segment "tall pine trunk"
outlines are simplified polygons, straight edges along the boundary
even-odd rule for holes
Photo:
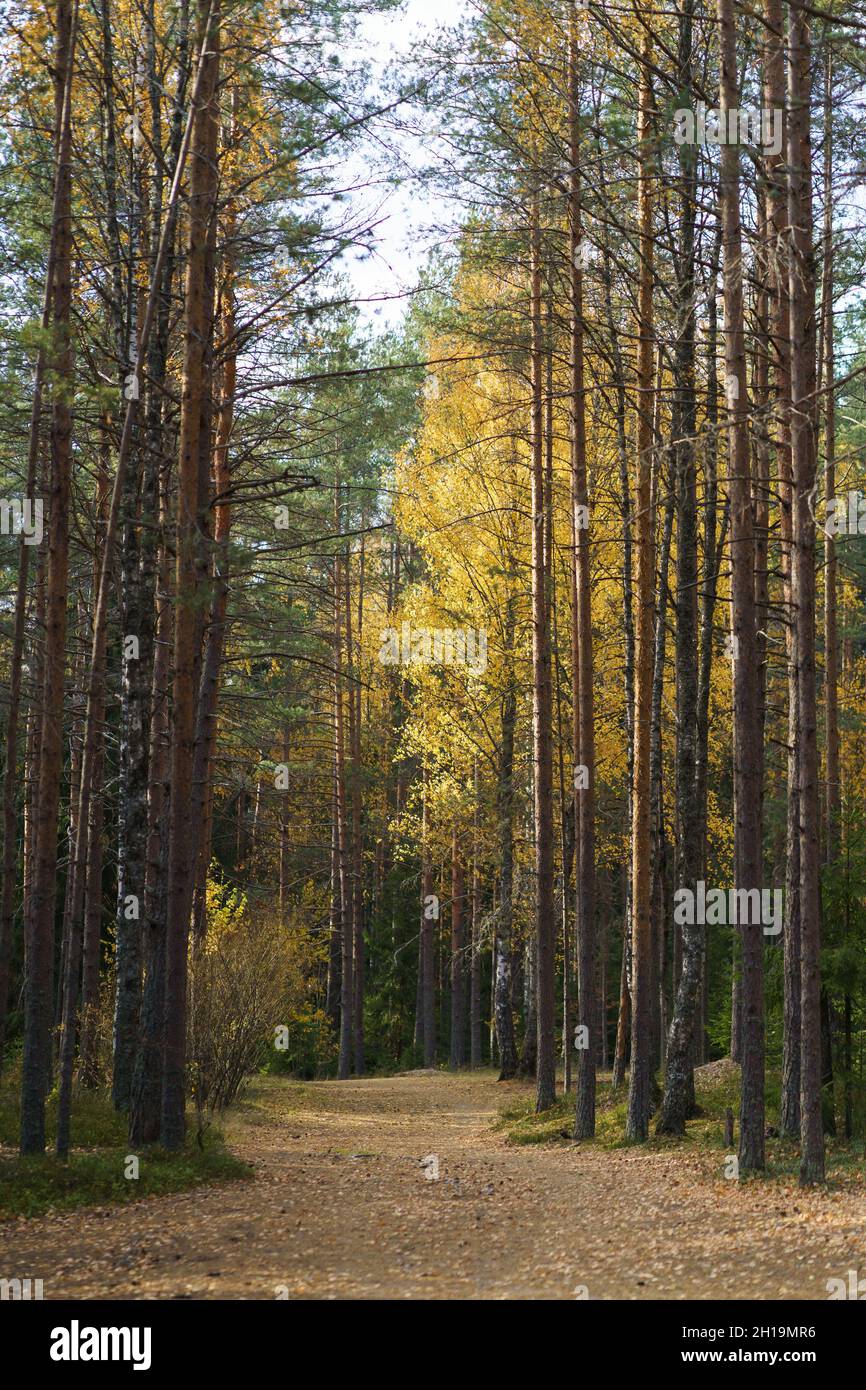
[[[740,890],[761,889],[761,840],[760,807],[763,751],[758,719],[757,640],[755,598],[755,569],[743,297],[743,255],[740,204],[739,147],[733,143],[721,146],[720,192],[722,205],[724,321],[731,543],[734,712],[735,886]],[[742,1171],[756,1170],[764,1167],[764,1075],[763,938],[761,922],[741,924],[742,962],[741,1096],[739,1162]],[[739,107],[733,0],[719,0],[720,106],[723,121]]]
[[[789,3],[788,134],[789,219],[791,228],[790,298],[791,375],[791,438],[794,487],[792,602],[795,614],[799,720],[800,914],[801,938],[801,1073],[800,1077],[801,1149],[800,1183],[804,1185],[824,1181],[824,1144],[821,1105],[820,930],[820,803],[818,773],[815,637],[816,616],[815,527],[812,500],[817,465],[815,431],[816,345],[815,282],[811,172],[811,50],[809,17],[800,0]]]
[[[589,539],[589,498],[587,482],[585,405],[581,195],[581,144],[578,72],[578,40],[576,8],[572,5],[570,15],[568,82],[570,161],[569,216],[570,256],[570,401],[572,521],[574,543],[572,663],[576,872],[575,938],[577,971],[577,1023],[581,1030],[576,1061],[575,1139],[591,1138],[595,1131],[596,1071],[599,1052],[600,1015],[598,1003],[595,918],[595,846],[594,819],[595,743],[593,685],[594,681]],[[572,1047],[572,1039],[566,1036],[566,1048]]]
[[[638,133],[638,218],[639,246],[637,414],[637,473],[634,494],[635,543],[637,554],[637,605],[634,711],[634,760],[632,806],[632,967],[631,1056],[626,1133],[631,1140],[646,1140],[651,1108],[652,1052],[651,1023],[652,1006],[651,835],[650,740],[653,667],[655,587],[655,546],[650,501],[653,436],[652,400],[654,379],[653,270],[653,177],[651,59],[651,41],[645,34],[641,50]]]
[[[682,144],[679,150],[680,241],[677,262],[677,334],[674,352],[675,391],[672,418],[673,453],[677,522],[676,565],[676,696],[677,718],[676,769],[677,887],[694,890],[700,871],[701,852],[698,777],[698,641],[697,618],[698,554],[695,452],[696,412],[695,385],[695,229],[697,179],[696,147]],[[704,926],[686,923],[681,926],[682,960],[666,1050],[664,1095],[656,1132],[682,1135],[694,1105],[693,1060],[705,950]],[[693,3],[687,0],[680,14],[679,80],[681,93],[692,92]]]
[[[25,933],[24,1045],[21,1102],[21,1153],[27,1155],[45,1151],[45,1103],[51,1063],[52,992],[59,810],[63,760],[63,723],[66,656],[73,375],[74,362],[71,323],[72,288],[72,95],[77,33],[77,5],[71,0],[58,0],[54,61],[57,129],[53,234],[54,245],[51,366],[53,370],[50,469],[48,508],[49,535],[39,769],[35,818],[34,876]]]
[[[544,461],[541,289],[541,242],[539,201],[536,193],[530,210],[531,426],[532,608],[533,712],[533,755],[535,806],[535,892],[537,1077],[536,1112],[549,1108],[555,1101],[554,972],[555,968],[555,932],[552,798],[553,794],[551,654],[550,643],[550,608],[545,550],[545,484]]]
[[[201,88],[195,96],[189,195],[189,230],[185,298],[186,313],[177,495],[172,733],[171,738],[171,802],[168,859],[165,1006],[161,1142],[169,1151],[181,1148],[184,1141],[188,942],[191,905],[191,883],[196,843],[188,818],[192,784],[195,726],[197,605],[200,595],[201,576],[198,566],[199,456],[202,423],[203,373],[208,332],[205,278],[209,230],[216,196],[215,171],[207,155],[211,105],[216,101],[219,64],[218,33],[220,20],[218,0],[198,0],[199,32],[205,42]]]
[[[451,1008],[450,1031],[450,1067],[456,1070],[465,1065],[465,1039],[466,1025],[465,1002],[465,934],[464,870],[458,829],[454,827],[452,834],[451,932]]]

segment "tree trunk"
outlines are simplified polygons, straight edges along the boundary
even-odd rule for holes
[[[767,240],[769,349],[774,406],[773,439],[780,494],[780,542],[785,610],[788,617],[785,626],[788,696],[785,916],[783,935],[784,967],[783,1043],[780,1131],[786,1138],[799,1138],[800,1012],[799,819],[797,753],[799,727],[795,635],[791,602],[792,544],[792,504],[790,426],[790,352],[787,185],[786,151],[766,155],[764,166]],[[766,109],[784,111],[786,103],[784,14],[782,0],[764,0],[763,102]]]
[[[361,799],[360,707],[358,700],[360,692],[357,669],[357,657],[353,637],[351,590],[350,550],[347,545],[345,556],[345,605],[348,731],[350,761],[351,871],[350,885],[353,950],[353,1054],[355,1075],[364,1075],[364,1040],[363,1017],[364,995],[364,915]]]
[[[732,619],[734,714],[735,884],[739,890],[761,889],[761,840],[760,807],[763,749],[758,720],[758,696],[754,545],[744,324],[739,149],[735,143],[721,146],[720,190],[722,209],[724,286],[724,324],[731,529]],[[739,1160],[742,1172],[764,1167],[764,1075],[763,942],[762,924],[741,924],[742,960],[741,1100]],[[738,106],[735,24],[733,0],[719,0],[720,77],[720,108],[724,121]]]
[[[654,341],[653,308],[653,223],[652,184],[655,177],[652,138],[651,44],[646,34],[642,40],[638,132],[638,202],[639,248],[637,477],[635,491],[635,541],[638,562],[634,721],[634,764],[632,810],[632,984],[631,1060],[626,1133],[631,1140],[646,1140],[651,1109],[652,1043],[650,1032],[653,973],[651,915],[651,828],[650,733],[653,670],[655,551],[650,495],[653,441],[652,408]]]
[[[510,1080],[517,1073],[517,1055],[514,1028],[512,990],[514,835],[513,830],[514,774],[514,746],[517,711],[516,689],[513,681],[514,611],[513,599],[508,599],[505,620],[505,668],[508,682],[501,702],[501,729],[497,786],[497,812],[500,865],[500,899],[496,916],[494,952],[494,1011],[496,1040],[499,1053],[500,1071],[499,1080]]]
[[[45,1102],[51,1063],[52,990],[59,808],[63,761],[63,724],[66,653],[74,349],[71,327],[72,283],[72,94],[77,34],[77,13],[72,0],[58,0],[54,59],[57,135],[54,212],[52,235],[55,244],[53,302],[51,461],[48,506],[49,537],[38,791],[36,802],[34,872],[29,918],[25,924],[25,973],[24,1040],[21,1104],[21,1155],[43,1153],[45,1145]]]
[[[535,885],[537,1077],[536,1112],[549,1108],[555,1101],[554,976],[555,964],[555,919],[553,885],[553,820],[552,707],[549,592],[545,553],[545,508],[541,296],[541,240],[538,198],[533,196],[531,211],[531,340],[532,560],[533,703],[533,752],[535,808]]]
[[[476,757],[474,771],[474,789],[475,817],[473,831],[472,882],[471,891],[471,949],[470,972],[470,1068],[479,1068],[482,1064],[481,1001],[481,879],[479,863],[478,814],[479,789],[478,766]]]
[[[810,142],[811,52],[809,19],[801,0],[789,3],[788,132],[789,216],[791,231],[790,300],[791,369],[791,437],[794,486],[794,530],[792,600],[795,613],[799,716],[799,779],[801,972],[801,1151],[800,1184],[807,1185],[824,1180],[824,1144],[821,1105],[820,952],[820,806],[818,772],[815,652],[816,591],[815,570],[815,522],[811,504],[816,474],[815,407],[815,293]]]
[[[680,145],[680,242],[677,272],[677,337],[674,352],[675,393],[672,424],[677,520],[676,571],[676,681],[677,703],[676,786],[677,859],[676,885],[695,891],[701,860],[699,790],[696,772],[698,761],[698,654],[697,605],[698,574],[697,505],[694,442],[696,427],[695,370],[695,230],[697,163],[695,146]],[[664,1095],[656,1132],[681,1135],[694,1106],[693,1060],[705,947],[704,925],[684,923],[681,927],[682,959],[667,1044]],[[687,0],[680,15],[679,89],[692,90],[693,3]]]
[[[103,900],[103,847],[104,797],[101,793],[104,771],[104,739],[100,739],[93,768],[89,805],[85,894],[84,903],[80,1070],[81,1085],[94,1088],[99,1082],[97,1053],[99,1013],[100,962]],[[97,546],[93,564],[92,591],[94,606],[97,598],[99,578],[99,556],[103,542],[108,503],[109,445],[106,420],[103,431],[102,452],[97,488]],[[102,724],[105,717],[104,701],[94,712],[97,723]]]
[[[130,1102],[129,1140],[134,1143],[153,1143],[158,1139],[160,1126],[165,978],[165,937],[167,877],[167,829],[171,798],[170,779],[169,677],[172,625],[169,560],[165,539],[168,527],[168,479],[164,478],[161,489],[160,540],[157,562],[157,597],[149,759],[148,813],[143,940],[143,962],[144,972],[139,1037]]]
[[[835,447],[836,440],[834,318],[833,173],[832,107],[833,93],[832,49],[829,41],[826,47],[824,117],[824,196],[822,306],[823,331],[822,394],[824,413],[824,496],[827,503],[834,497],[836,488]],[[825,702],[825,767],[826,811],[825,862],[830,866],[838,858],[841,808],[840,795],[838,696],[838,611],[837,588],[838,565],[835,536],[828,532],[825,536],[824,642],[825,662],[824,690]]]
[[[207,630],[201,672],[196,723],[196,739],[193,766],[193,813],[201,826],[195,877],[193,904],[193,929],[196,940],[202,941],[206,930],[206,894],[212,847],[213,803],[212,790],[216,749],[217,717],[221,673],[228,623],[229,577],[230,499],[231,473],[229,449],[233,426],[237,371],[237,342],[235,331],[234,243],[236,218],[230,203],[223,220],[224,255],[221,293],[222,311],[221,334],[222,380],[213,452],[214,500],[213,573],[214,593]],[[232,130],[237,108],[237,91],[232,96]],[[214,136],[211,132],[210,143],[213,149]],[[229,142],[234,139],[230,129]]]
[[[421,1036],[423,1051],[424,1066],[430,1068],[435,1065],[436,1049],[434,924],[438,919],[438,897],[434,903],[433,884],[433,872],[428,841],[428,776],[426,766],[423,775],[422,839],[422,895],[420,941],[420,971],[421,981],[420,996]]]
[[[569,201],[571,327],[570,331],[570,404],[572,516],[574,546],[572,667],[574,721],[576,893],[575,930],[577,977],[577,1023],[580,1029],[576,1062],[575,1140],[591,1138],[595,1132],[596,1072],[599,1050],[599,1007],[598,1003],[595,916],[595,850],[594,817],[595,747],[593,684],[594,680],[589,541],[589,497],[587,484],[583,317],[583,278],[581,264],[581,144],[578,71],[579,56],[576,6],[570,8],[569,59],[569,107],[570,173]],[[570,1049],[573,1041],[566,1036],[566,1047]]]
[[[164,395],[176,260],[177,204],[176,196],[177,170],[182,167],[185,142],[184,117],[188,72],[189,8],[184,3],[179,14],[177,84],[169,141],[175,174],[152,271],[155,329],[147,339],[148,383],[146,427],[149,462],[144,481],[143,515],[154,523],[151,535],[145,525],[142,541],[142,585],[153,597],[148,606],[156,611],[150,709],[144,920],[142,930],[143,979],[138,1042],[131,1089],[129,1134],[131,1143],[152,1143],[160,1134],[166,948],[167,838],[170,807],[170,739],[168,690],[172,628],[171,583],[167,542],[170,479],[161,462],[176,451],[176,438],[168,445]],[[160,131],[161,90],[153,41],[149,45],[151,118],[154,135]],[[155,229],[162,214],[161,167],[158,162],[154,177],[152,225]],[[203,74],[200,60],[197,87]],[[186,119],[189,131],[192,112]]]
[[[169,1150],[182,1148],[185,1134],[185,1080],[188,948],[191,904],[191,881],[195,858],[195,837],[187,820],[192,784],[195,727],[196,617],[201,577],[197,562],[197,522],[199,503],[199,449],[201,444],[203,373],[208,329],[205,278],[209,228],[215,205],[215,171],[207,157],[211,105],[216,101],[219,67],[219,0],[199,0],[198,12],[201,37],[207,40],[203,58],[204,76],[195,106],[190,183],[189,232],[185,298],[186,316],[178,474],[176,533],[176,605],[173,662],[173,696],[171,758],[171,791],[167,899],[165,1025],[161,1142]]]
[[[11,653],[2,801],[3,843],[0,891],[0,1068],[2,1072],[7,1022],[18,853],[16,801],[18,785],[18,730],[21,704],[30,550],[23,528],[19,540],[14,623]],[[28,499],[35,498],[40,450],[43,392],[47,355],[45,343],[51,321],[57,249],[57,234],[67,192],[64,182],[55,176],[51,229],[47,256],[41,327],[42,332],[35,365],[28,442],[26,493]],[[71,82],[72,62],[67,62],[67,82]],[[24,919],[28,917],[29,905],[25,894]],[[62,124],[58,131],[58,143],[62,138]],[[25,866],[28,859],[25,834]]]
[[[465,1066],[465,1037],[466,1027],[465,1004],[465,960],[464,874],[458,830],[455,826],[452,833],[451,941],[451,988],[450,1067],[455,1070]]]
[[[340,1025],[338,1075],[341,1080],[350,1076],[353,1030],[352,1024],[353,1004],[353,946],[350,869],[346,803],[344,709],[342,670],[342,639],[343,605],[341,575],[342,562],[339,554],[334,556],[334,735],[336,800],[341,912],[341,968]],[[338,534],[341,528],[340,482],[335,487],[335,528]]]

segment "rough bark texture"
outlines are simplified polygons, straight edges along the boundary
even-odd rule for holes
[[[168,1150],[181,1148],[185,1133],[185,1082],[188,948],[195,841],[187,820],[191,794],[195,728],[196,616],[201,577],[197,565],[197,527],[203,371],[207,334],[207,316],[205,276],[209,225],[214,212],[215,172],[207,158],[209,107],[216,99],[219,62],[218,47],[207,45],[203,62],[203,81],[194,101],[195,113],[191,154],[188,251],[185,300],[186,317],[178,475],[176,531],[176,569],[171,760],[171,799],[167,896],[165,1022],[161,1141]],[[201,35],[217,36],[220,10],[200,0],[198,14]]]
[[[531,209],[531,341],[532,559],[533,749],[535,820],[535,888],[537,1077],[536,1111],[544,1111],[555,1102],[554,974],[555,966],[555,929],[552,800],[553,796],[551,656],[550,644],[550,608],[545,550],[545,489],[544,462],[541,295],[541,241],[537,198]]]
[[[433,888],[433,872],[428,842],[427,819],[427,772],[424,768],[422,827],[422,893],[420,943],[420,998],[421,1036],[424,1064],[427,1068],[435,1065],[436,1047],[435,982],[434,939],[435,922],[438,918],[438,909],[434,917]]]
[[[650,69],[650,41],[646,36],[642,42],[638,134],[638,212],[640,267],[638,318],[638,410],[635,506],[635,545],[637,552],[637,604],[634,719],[634,762],[632,808],[632,995],[631,1058],[626,1133],[631,1140],[646,1140],[651,1108],[652,1055],[650,1034],[652,981],[650,736],[653,664],[655,588],[655,551],[650,496],[653,441],[652,410],[654,340],[653,311],[652,99]]]
[[[816,369],[815,274],[814,266],[810,139],[811,51],[808,14],[799,0],[789,4],[788,131],[789,215],[791,230],[790,303],[791,370],[791,437],[794,486],[794,529],[792,601],[795,612],[799,721],[800,916],[801,926],[801,1155],[800,1180],[803,1185],[824,1181],[824,1147],[821,1102],[820,949],[820,807],[818,771],[815,653],[816,594],[815,567],[815,524],[811,501],[816,473],[815,408]]]
[[[75,59],[75,36],[72,0],[58,0],[54,63],[57,119],[56,178],[53,236],[55,243],[53,306],[51,461],[47,515],[49,533],[39,772],[35,821],[34,877],[25,932],[25,972],[24,1041],[21,1114],[21,1154],[42,1153],[45,1145],[45,1102],[51,1059],[52,988],[59,807],[63,759],[63,716],[66,655],[73,372],[73,346],[70,321],[72,297],[72,129],[71,125],[72,71]]]
[[[728,143],[721,148],[721,187],[725,317],[724,332],[728,433],[729,488],[731,519],[732,618],[734,714],[735,884],[738,889],[759,889],[761,884],[761,843],[760,806],[763,750],[759,732],[753,526],[744,319],[739,147]],[[739,926],[742,949],[741,1101],[739,1157],[741,1172],[764,1167],[764,1076],[763,939],[761,923]],[[739,105],[733,0],[719,0],[720,77],[720,108],[724,117]]]
[[[471,903],[471,942],[469,1020],[470,1028],[470,1049],[469,1064],[473,1069],[482,1066],[481,997],[481,919],[482,905],[477,816],[478,796],[478,766],[476,758],[475,769],[476,815],[473,837]]]
[[[694,890],[700,871],[700,820],[696,771],[698,752],[698,650],[697,611],[698,564],[696,479],[694,449],[696,422],[695,375],[695,257],[694,246],[697,160],[694,146],[680,146],[680,248],[676,269],[678,294],[677,337],[674,352],[675,394],[672,423],[677,519],[676,578],[676,679],[677,701],[676,797],[677,848],[676,885]],[[682,1134],[694,1103],[692,1072],[693,1050],[704,961],[705,929],[697,923],[681,927],[682,959],[667,1044],[664,1093],[657,1133]],[[681,12],[679,62],[681,90],[691,89],[693,5],[688,0]]]
[[[452,835],[451,929],[451,959],[450,964],[451,992],[450,1047],[450,1065],[453,1070],[465,1065],[466,1058],[465,1051],[466,1018],[465,1003],[465,949],[464,874],[458,830],[454,828]]]
[[[5,736],[5,759],[2,796],[3,845],[0,890],[0,1072],[3,1065],[9,995],[18,853],[16,807],[18,788],[18,732],[21,707],[30,550],[23,529],[19,541],[14,623],[10,664],[10,678]],[[47,357],[45,340],[51,320],[57,245],[58,212],[66,195],[63,183],[56,179],[51,233],[47,255],[45,286],[41,321],[42,337],[35,364],[29,432],[25,497],[35,498],[39,458],[44,380]],[[24,915],[26,921],[29,906],[25,894]],[[25,830],[25,868],[27,859]]]
[[[514,847],[513,839],[514,749],[516,718],[516,692],[513,683],[509,682],[502,700],[497,792],[497,809],[500,867],[500,899],[496,916],[494,955],[494,1007],[496,1040],[499,1052],[500,1080],[510,1080],[517,1072],[517,1056],[512,1003],[512,946]],[[513,610],[510,604],[506,617],[506,652],[511,653],[514,633]]]
[[[165,978],[165,942],[167,871],[167,829],[171,795],[170,782],[168,686],[172,627],[172,611],[168,554],[164,540],[159,547],[154,669],[152,685],[144,919],[142,936],[144,976],[138,1045],[130,1099],[130,1142],[151,1143],[158,1139],[160,1122]],[[168,519],[167,480],[162,481],[161,530],[164,535]]]
[[[353,989],[353,946],[350,867],[346,801],[344,707],[342,668],[342,630],[343,614],[341,557],[337,555],[334,559],[334,733],[336,802],[341,914],[341,954],[340,1031],[338,1073],[340,1079],[345,1079],[350,1075],[353,1031],[352,1022],[354,996]],[[336,528],[339,533],[340,523],[339,483],[337,487]]]
[[[572,5],[569,41],[569,125],[571,170],[569,200],[571,326],[570,331],[570,413],[574,564],[573,587],[573,644],[574,764],[586,772],[575,779],[576,887],[575,935],[577,974],[577,1025],[586,1031],[576,1055],[576,1100],[574,1137],[581,1140],[595,1135],[596,1071],[600,1050],[595,918],[595,858],[594,803],[595,760],[593,643],[590,577],[590,528],[583,523],[590,516],[587,480],[584,369],[583,280],[581,265],[581,139],[579,109],[577,16]],[[566,1047],[572,1049],[572,1040],[566,1036]]]
[[[767,280],[770,371],[773,406],[772,430],[780,497],[780,540],[785,610],[791,615],[792,502],[790,427],[790,351],[787,174],[787,153],[784,148],[776,154],[767,154],[764,167],[768,272]],[[783,1045],[780,1132],[791,1139],[799,1138],[800,1040],[799,795],[798,791],[797,748],[799,726],[795,627],[791,616],[785,625],[788,696],[785,916],[783,938],[784,964]],[[764,0],[763,102],[768,110],[786,109],[784,12],[781,0]]]

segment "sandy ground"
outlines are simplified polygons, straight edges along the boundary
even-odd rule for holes
[[[44,1280],[45,1297],[293,1299],[380,1298],[827,1299],[827,1280],[855,1269],[866,1276],[866,1200],[857,1189],[809,1194],[774,1183],[726,1182],[720,1163],[685,1152],[601,1151],[586,1147],[512,1147],[490,1127],[499,1108],[524,1087],[497,1084],[491,1072],[470,1074],[414,1073],[392,1078],[301,1085],[273,1080],[259,1084],[228,1122],[230,1142],[255,1168],[256,1180],[145,1200],[122,1208],[94,1208],[0,1226],[3,1268]],[[422,1159],[437,1156],[439,1180],[429,1180]]]

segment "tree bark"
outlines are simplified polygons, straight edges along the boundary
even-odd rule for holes
[[[800,1033],[799,813],[797,751],[799,722],[795,631],[791,606],[792,538],[792,495],[790,429],[790,351],[787,176],[785,149],[767,155],[764,164],[768,274],[769,349],[773,400],[773,441],[780,494],[780,543],[783,580],[788,697],[785,916],[783,935],[784,964],[783,1045],[780,1132],[791,1139],[799,1138]],[[764,0],[763,104],[769,110],[785,111],[785,30],[782,0]]]
[[[472,872],[471,891],[471,943],[469,1012],[470,1016],[470,1068],[479,1068],[482,1064],[481,1001],[481,879],[479,860],[480,849],[478,833],[479,793],[478,761],[476,757],[474,769],[474,791],[475,813],[473,832]]]
[[[732,619],[734,709],[735,887],[744,890],[761,889],[761,840],[760,807],[763,750],[758,719],[757,634],[755,603],[755,565],[743,300],[743,271],[738,144],[721,145],[720,185],[723,237],[724,332],[728,434],[729,488],[731,520]],[[741,924],[742,964],[741,1098],[739,1160],[741,1172],[764,1168],[764,1074],[763,943],[762,924]],[[720,110],[723,121],[739,106],[733,0],[719,0]]]
[[[500,866],[500,899],[496,916],[494,955],[494,1008],[496,1040],[499,1053],[500,1071],[499,1080],[511,1080],[517,1073],[517,1056],[513,1014],[512,989],[514,836],[513,823],[514,781],[514,747],[517,711],[516,690],[513,679],[514,617],[513,599],[508,598],[505,619],[505,667],[508,682],[501,703],[501,727],[497,784],[497,812]]]
[[[677,335],[674,351],[675,392],[672,421],[677,520],[676,571],[676,667],[677,723],[676,766],[677,886],[696,890],[701,858],[698,764],[698,653],[697,602],[698,572],[697,499],[694,440],[696,429],[695,369],[695,225],[697,182],[696,147],[682,144],[679,150],[680,175],[679,198],[680,241],[677,268]],[[656,1132],[681,1135],[694,1106],[693,1056],[705,951],[705,931],[702,924],[685,924],[681,928],[682,960],[667,1043],[664,1094]],[[693,3],[687,0],[680,13],[679,79],[681,91],[692,91]]]
[[[655,562],[655,548],[650,496],[653,437],[652,397],[654,380],[653,267],[653,218],[652,181],[654,176],[652,134],[651,42],[645,33],[641,49],[638,134],[638,213],[639,245],[637,477],[634,496],[637,561],[637,604],[634,721],[634,760],[632,814],[632,998],[631,1058],[626,1133],[630,1140],[646,1140],[651,1108],[652,1058],[651,1054],[652,930],[650,736],[653,669]]]
[[[52,389],[51,460],[48,506],[49,536],[39,770],[35,825],[34,879],[25,934],[24,1046],[21,1103],[21,1155],[43,1153],[45,1145],[45,1104],[51,1061],[52,989],[59,808],[63,761],[63,717],[66,653],[74,352],[71,326],[72,284],[72,97],[79,11],[73,0],[58,0],[54,59],[57,132],[53,234],[54,244],[52,323],[54,336],[51,353],[54,378]]]
[[[420,997],[421,1037],[423,1052],[424,1066],[430,1068],[435,1065],[436,1049],[434,923],[438,918],[438,908],[434,917],[433,871],[428,840],[429,829],[428,814],[428,774],[425,766],[423,774],[422,841],[422,894],[420,940],[420,966],[421,982]]]
[[[799,718],[799,809],[801,964],[801,1150],[800,1183],[805,1186],[824,1180],[824,1145],[821,1104],[820,949],[821,928],[817,711],[815,660],[816,591],[815,570],[815,523],[811,503],[816,474],[815,406],[816,368],[815,280],[811,174],[811,50],[809,17],[801,0],[789,0],[789,91],[788,163],[789,219],[791,230],[790,297],[791,379],[791,436],[794,489],[794,530],[792,600],[795,612]]]
[[[349,850],[346,799],[344,709],[342,669],[342,626],[343,622],[342,565],[341,557],[338,553],[334,558],[334,734],[336,799],[341,915],[341,973],[339,1050],[338,1075],[341,1080],[350,1076],[353,1032],[352,1020],[354,996],[353,985],[353,944]],[[335,487],[335,528],[339,534],[341,527],[340,482]]]
[[[466,1019],[465,1006],[465,952],[464,873],[458,829],[454,827],[452,834],[451,936],[451,988],[450,1067],[455,1070],[464,1066],[466,1061],[465,1048]]]
[[[589,497],[587,481],[585,403],[581,196],[581,143],[578,68],[579,54],[576,6],[570,8],[568,84],[570,161],[569,206],[570,263],[570,427],[573,541],[574,545],[572,663],[574,725],[576,884],[575,934],[577,974],[577,1024],[582,1030],[576,1061],[576,1101],[574,1139],[592,1138],[595,1131],[596,1081],[600,1025],[596,961],[594,790],[595,772],[594,681],[589,538]],[[572,1048],[572,1040],[566,1036],[566,1048]]]
[[[531,407],[533,706],[533,751],[535,810],[535,884],[537,1079],[536,1112],[549,1108],[555,1102],[554,984],[555,954],[555,920],[553,886],[553,822],[552,703],[548,576],[545,560],[545,514],[541,294],[541,240],[538,197],[533,195],[530,224]]]
[[[205,279],[208,235],[215,199],[214,169],[207,157],[211,105],[216,101],[219,66],[218,34],[220,21],[219,0],[198,0],[199,31],[204,42],[203,79],[195,105],[190,178],[189,232],[185,298],[186,316],[177,495],[175,604],[171,762],[171,799],[167,895],[165,1025],[161,1141],[168,1150],[181,1149],[185,1135],[185,1081],[188,949],[195,842],[187,818],[192,789],[195,724],[196,616],[201,577],[197,563],[197,521],[199,501],[199,450],[201,441],[203,373],[208,328]]]

